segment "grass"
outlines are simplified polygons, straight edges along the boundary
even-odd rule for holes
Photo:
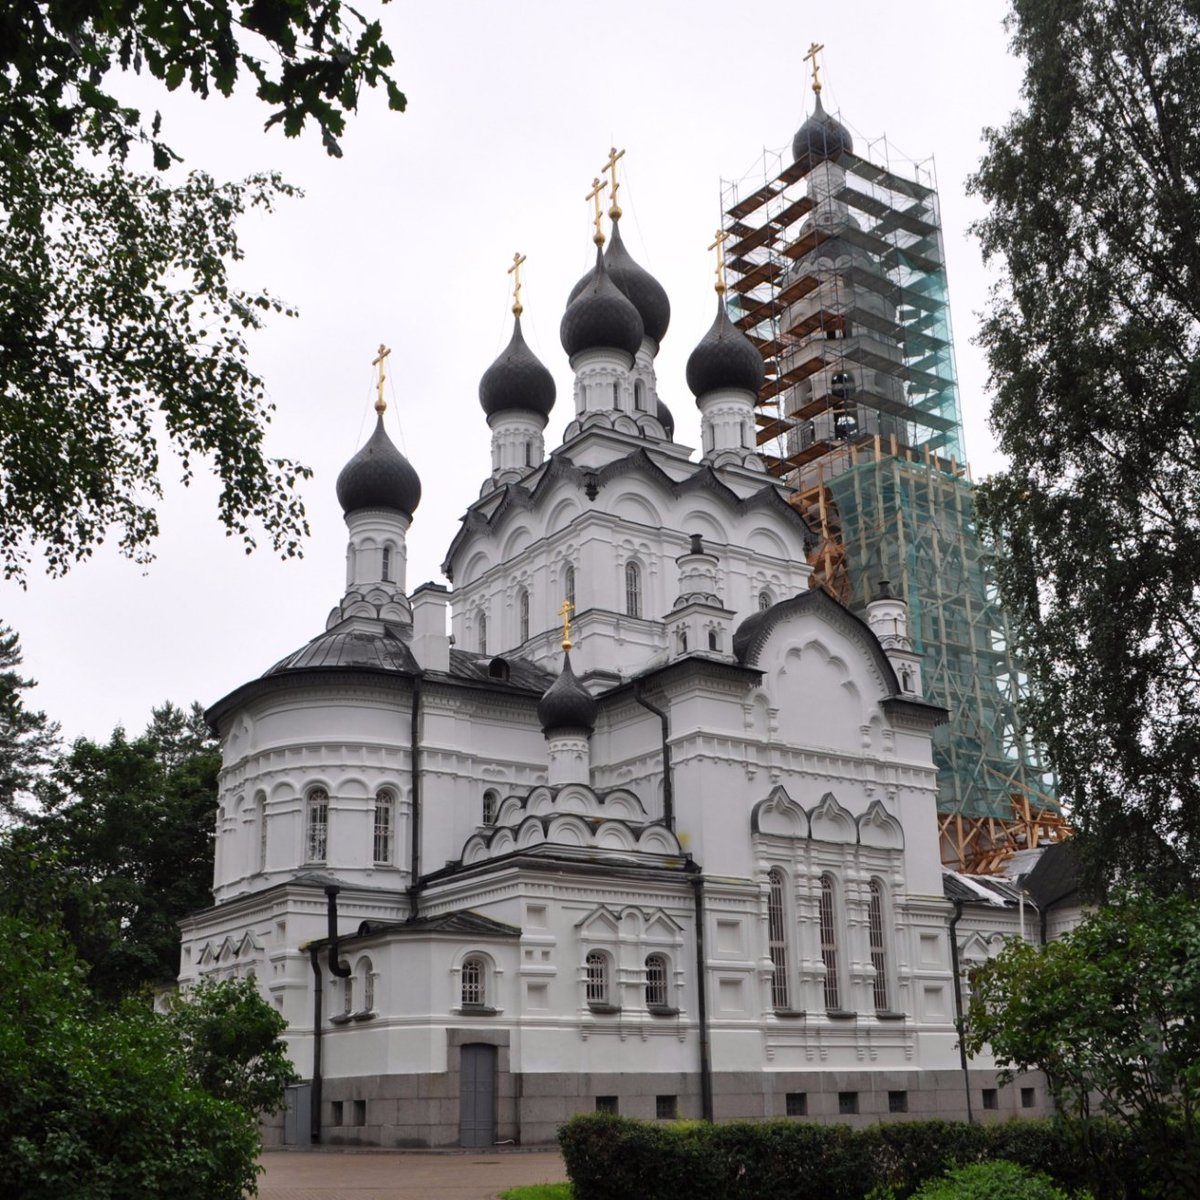
[[[499,1194],[499,1200],[572,1200],[573,1194],[570,1183],[560,1183],[544,1184],[511,1188]]]

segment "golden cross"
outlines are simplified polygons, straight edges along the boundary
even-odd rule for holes
[[[717,231],[714,242],[707,249],[711,251],[715,249],[717,258],[715,271],[716,277],[715,289],[720,296],[726,291],[725,262],[723,244],[730,235],[728,231],[723,229]]]
[[[600,199],[601,192],[608,186],[607,182],[602,182],[598,177],[593,180],[592,190],[586,195],[585,200],[595,200],[595,213],[594,217],[595,229],[593,240],[597,246],[603,246],[605,238],[601,228],[602,213]]]
[[[625,153],[624,149],[618,152],[614,146],[609,151],[609,157],[604,169],[609,171],[611,176],[610,205],[608,213],[610,219],[616,220],[621,217],[622,211],[617,202],[617,194],[619,187],[616,165],[619,159],[623,157]]]
[[[573,647],[570,638],[570,619],[575,607],[573,603],[568,599],[564,599],[560,614],[563,619],[563,634],[562,647],[564,652],[568,652]]]
[[[390,349],[381,343],[376,357],[371,364],[378,367],[377,398],[375,405],[375,410],[381,417],[386,409],[386,403],[384,399],[385,367],[385,360],[391,353]]]
[[[520,277],[520,268],[527,258],[519,252],[514,253],[512,266],[508,268],[507,273],[514,275],[514,287],[512,311],[515,317],[520,317],[523,311],[523,307],[520,301],[521,282]]]
[[[810,44],[809,52],[803,56],[803,60],[810,61],[813,75],[813,90],[815,94],[819,96],[822,86],[819,79],[819,66],[817,60],[817,54],[824,49],[823,44],[818,44],[814,42]]]

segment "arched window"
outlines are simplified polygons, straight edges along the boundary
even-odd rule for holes
[[[355,980],[353,975],[349,975],[343,979],[343,1014],[349,1016],[354,1010],[354,988]]]
[[[259,792],[256,797],[256,803],[258,826],[258,869],[260,873],[266,870],[268,844],[267,843],[268,833],[266,804],[267,798],[265,792]]]
[[[710,651],[720,651],[719,636],[717,629],[709,629],[708,634],[708,647]]]
[[[661,953],[652,953],[645,960],[646,981],[645,988],[646,1003],[648,1007],[665,1007],[669,1004],[667,958]]]
[[[686,653],[688,649],[688,637],[686,628],[680,628],[677,632],[677,641],[679,653]]]
[[[487,1002],[487,965],[478,954],[473,954],[468,958],[464,958],[462,968],[462,1004],[464,1008],[482,1008]]]
[[[768,897],[768,935],[769,953],[773,970],[771,990],[772,994],[772,1006],[776,1009],[785,1010],[789,1008],[789,993],[786,936],[786,925],[784,891],[784,874],[776,867],[768,873],[769,892]]]
[[[883,886],[877,878],[870,881],[870,895],[868,911],[868,921],[871,961],[875,973],[873,986],[875,1010],[881,1012],[886,1012],[889,1008],[887,969],[883,922]]]
[[[378,864],[388,864],[392,862],[393,848],[393,833],[395,813],[395,794],[389,789],[381,789],[375,796],[373,843],[373,852],[374,862]]]
[[[643,381],[637,380],[634,385],[634,401],[636,410],[641,411],[645,411],[645,389]]]
[[[392,581],[392,547],[388,546],[384,546],[382,552],[382,566],[381,579],[386,582]]]
[[[764,611],[772,606],[773,600],[770,592],[766,590],[762,590],[758,595],[757,603],[759,611]]]
[[[642,587],[641,570],[637,563],[631,562],[626,564],[625,573],[626,613],[632,617],[640,617],[642,609]]]
[[[619,384],[615,382],[612,385],[612,406],[615,410],[620,408],[620,397]]]
[[[483,654],[487,654],[487,621],[486,614],[480,612],[478,616],[478,639],[479,653]]]
[[[524,446],[525,466],[530,468],[533,464],[533,447],[531,442],[525,441]]]
[[[575,569],[572,564],[567,564],[564,569],[563,574],[563,590],[565,600],[569,602],[574,610],[576,599],[576,582]]]
[[[838,954],[835,919],[834,884],[830,875],[821,875],[819,910],[822,960],[825,968],[824,997],[826,1010],[832,1011],[840,1009],[840,989],[838,969]]]
[[[329,806],[328,792],[322,788],[314,788],[308,794],[307,803],[306,842],[306,861],[313,863],[325,862],[327,855]]]
[[[360,960],[358,968],[362,982],[363,1004],[364,1010],[371,1012],[375,1011],[375,991],[376,977],[370,959],[366,958]]]
[[[609,958],[604,952],[593,950],[588,953],[585,960],[586,999],[589,1004],[606,1005],[610,1003],[610,981]]]
[[[527,589],[522,588],[519,593],[518,602],[519,632],[519,640],[522,644],[530,637],[530,597]]]
[[[499,793],[493,789],[489,789],[483,794],[482,815],[482,824],[491,825],[495,824],[499,802]]]

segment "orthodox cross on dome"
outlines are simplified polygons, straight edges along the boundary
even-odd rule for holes
[[[716,280],[714,287],[718,295],[723,295],[726,290],[725,265],[725,259],[723,245],[730,235],[727,230],[722,229],[717,231],[714,242],[707,249],[711,251],[716,250],[716,265],[715,270]]]
[[[601,228],[602,212],[600,198],[601,192],[608,186],[607,182],[602,182],[598,176],[593,181],[592,189],[584,198],[588,201],[594,201],[595,207],[594,219],[595,229],[593,240],[597,246],[602,246],[606,240]]]
[[[520,300],[521,283],[520,274],[520,269],[527,257],[517,251],[513,257],[512,265],[506,271],[514,277],[514,285],[512,310],[514,317],[519,318],[524,310]]]
[[[817,61],[817,56],[824,48],[823,44],[812,42],[808,51],[803,57],[804,61],[810,61],[813,78],[812,86],[814,94],[819,95],[822,89],[819,77],[819,65]]]
[[[572,643],[570,639],[570,619],[575,607],[573,603],[568,599],[564,599],[560,612],[563,620],[563,634],[562,647],[564,652],[568,652],[572,647]]]
[[[617,151],[615,147],[611,147],[608,159],[603,169],[610,173],[610,206],[608,213],[610,219],[615,220],[621,218],[622,212],[617,202],[617,194],[619,187],[617,171],[617,162],[626,154],[624,149]]]
[[[377,397],[374,408],[381,417],[386,410],[386,403],[384,399],[385,367],[385,360],[391,353],[390,349],[381,343],[376,357],[371,364],[378,367],[377,392]]]

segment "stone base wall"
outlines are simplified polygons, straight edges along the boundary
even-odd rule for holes
[[[714,1115],[717,1120],[782,1118],[844,1123],[860,1127],[891,1120],[966,1119],[966,1093],[963,1075],[957,1071],[715,1073],[713,1077]],[[633,1118],[656,1119],[673,1096],[676,1117],[695,1120],[702,1115],[698,1078],[693,1074],[511,1074],[508,1069],[508,1046],[499,1043],[496,1106],[496,1144],[552,1145],[558,1126],[576,1113],[596,1110],[598,1098],[615,1098],[617,1111]],[[459,1144],[459,1071],[438,1074],[396,1075],[325,1080],[323,1087],[322,1138],[323,1144],[407,1148],[453,1147]],[[1041,1075],[1032,1074],[1000,1088],[994,1071],[970,1071],[971,1103],[976,1121],[1050,1116],[1052,1107]],[[282,1136],[282,1122],[273,1122],[263,1130],[277,1146]]]

